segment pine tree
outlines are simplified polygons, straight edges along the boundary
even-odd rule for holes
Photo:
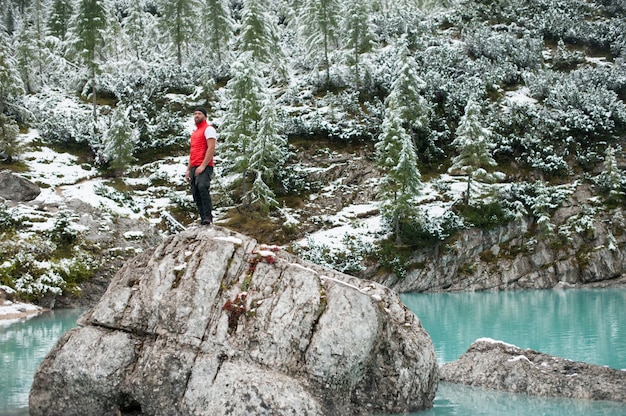
[[[340,29],[340,24],[339,19],[341,8],[340,4],[338,0],[305,0],[299,19],[299,30],[307,49],[312,56],[321,56],[326,75],[326,85],[329,85],[330,81],[331,52],[337,49]]]
[[[39,67],[36,63],[37,57],[37,53],[41,50],[37,48],[37,44],[32,40],[35,36],[31,26],[27,24],[23,24],[18,31],[16,55],[18,68],[25,87],[26,93],[30,93],[34,91],[34,78],[38,71],[33,69]]]
[[[73,2],[69,0],[53,0],[50,11],[47,25],[49,34],[58,38],[64,40],[68,32],[73,12]]]
[[[267,9],[266,0],[245,0],[240,31],[240,36],[238,40],[238,47],[240,51],[251,53],[253,59],[258,63],[271,65],[272,70],[284,76],[283,59],[282,51],[279,46],[278,31],[274,19],[266,10]]]
[[[133,52],[136,59],[139,60],[144,57],[144,38],[146,37],[144,8],[144,1],[134,1],[130,3],[127,16],[123,19],[123,27],[125,35],[127,36],[130,48]]]
[[[210,12],[202,13],[206,22],[202,25],[205,29],[209,56],[219,64],[226,60],[230,50],[230,42],[234,32],[235,24],[229,13],[229,8],[227,0],[204,0],[205,4],[205,9]]]
[[[198,19],[197,18],[198,10],[200,10],[201,6],[198,0],[160,0],[159,4],[161,13],[161,27],[169,36],[174,49],[178,65],[182,68],[183,62],[183,51],[195,36],[194,30],[197,26]]]
[[[133,155],[138,139],[138,133],[133,127],[128,118],[128,110],[122,107],[118,107],[113,110],[111,125],[105,135],[104,139],[103,160],[108,163],[109,169],[113,171],[116,176],[120,176],[136,159]]]
[[[279,133],[280,124],[275,102],[272,96],[264,91],[266,98],[263,103],[260,113],[261,118],[259,124],[257,136],[253,143],[250,161],[250,168],[261,172],[264,178],[271,183],[280,165],[287,158],[287,141],[285,137]]]
[[[261,117],[258,130],[256,137],[252,142],[250,160],[250,170],[257,172],[256,178],[249,197],[243,199],[250,201],[250,205],[257,208],[262,212],[267,212],[271,208],[277,206],[275,199],[275,195],[271,188],[274,184],[275,176],[281,165],[287,158],[287,139],[279,133],[279,124],[276,107],[273,98],[270,94],[265,94],[267,98],[264,103],[260,113]],[[263,187],[260,182],[265,186]]]
[[[35,92],[40,89],[43,83],[44,73],[44,39],[45,35],[44,30],[43,16],[45,11],[41,0],[34,0],[30,6],[26,9],[24,18],[18,30],[16,54],[18,68],[24,84],[27,93]]]
[[[415,199],[421,195],[422,184],[421,175],[417,166],[418,160],[413,141],[404,128],[398,109],[393,107],[387,107],[382,127],[382,132],[376,145],[377,164],[384,174],[380,184],[381,213],[391,223],[398,245],[401,241],[401,224],[411,221],[416,216]]]
[[[267,214],[272,208],[279,206],[275,198],[275,194],[262,178],[262,172],[256,170],[256,176],[251,188],[250,192],[245,195],[244,200],[248,201],[243,205],[259,211],[263,214]]]
[[[459,170],[467,174],[467,189],[464,202],[469,203],[472,182],[472,178],[479,175],[485,177],[489,176],[483,168],[497,165],[490,152],[493,145],[490,141],[491,132],[482,126],[480,118],[480,108],[477,102],[470,99],[465,107],[465,111],[456,130],[456,137],[452,143],[459,153],[452,161],[451,171]]]
[[[252,53],[243,53],[233,65],[233,76],[226,85],[225,97],[228,103],[228,107],[223,117],[223,121],[220,130],[224,145],[220,148],[226,162],[224,166],[225,171],[241,175],[242,195],[247,195],[248,176],[250,172],[250,159],[253,146],[253,141],[256,137],[259,127],[263,105],[266,98],[264,82],[257,63],[252,58]]]
[[[84,63],[88,68],[91,78],[91,84],[94,126],[94,137],[96,132],[97,116],[97,76],[99,65],[100,52],[104,45],[104,39],[102,34],[106,27],[107,17],[106,19],[107,12],[102,1],[98,0],[80,0],[78,9],[75,21],[74,32],[77,38],[75,48],[80,55]]]
[[[373,48],[375,37],[370,21],[371,11],[371,5],[368,0],[348,0],[344,12],[343,24],[346,47],[350,49],[351,53],[350,63],[354,71],[355,83],[358,89],[360,85],[360,56],[365,53],[370,52]]]
[[[425,83],[418,74],[418,67],[417,62],[411,54],[408,48],[406,37],[404,35],[398,42],[398,58],[389,96],[386,99],[387,103],[393,101],[393,105],[399,113],[400,118],[404,120],[407,125],[417,129],[425,127],[430,110],[427,102],[420,92],[425,87]]]
[[[4,159],[12,160],[19,152],[20,147],[17,139],[19,131],[18,126],[14,119],[5,114],[6,109],[17,110],[17,100],[24,94],[24,86],[17,69],[17,63],[13,57],[8,42],[8,36],[0,25],[0,156]]]

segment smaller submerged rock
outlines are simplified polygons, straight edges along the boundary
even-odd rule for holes
[[[482,338],[475,341],[463,355],[456,361],[443,365],[440,369],[441,380],[443,381],[517,393],[540,396],[595,400],[605,400],[626,402],[626,371],[621,371],[607,367],[572,361],[528,349],[523,350],[516,346],[486,338]]]

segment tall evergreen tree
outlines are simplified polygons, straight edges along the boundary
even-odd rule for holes
[[[371,15],[371,4],[369,0],[347,0],[343,14],[343,23],[345,42],[347,48],[351,51],[349,60],[354,72],[355,83],[358,89],[360,85],[360,58],[362,54],[369,52],[373,49],[375,38],[370,19]]]
[[[36,43],[32,41],[36,36],[32,27],[25,22],[20,28],[18,32],[16,54],[18,68],[25,87],[26,93],[30,93],[34,91],[34,78],[39,72],[39,66],[37,63],[37,59],[39,50]]]
[[[102,49],[104,45],[104,40],[103,33],[106,28],[107,16],[107,12],[102,1],[98,0],[80,0],[74,24],[74,31],[76,38],[75,48],[80,55],[89,72],[91,79],[91,89],[93,110],[94,128],[94,136],[95,136],[97,120],[97,77]]]
[[[413,141],[404,128],[399,110],[392,106],[387,107],[382,127],[382,132],[376,145],[377,164],[384,174],[380,184],[381,213],[391,225],[398,244],[401,244],[401,227],[403,223],[412,222],[418,213],[415,207],[415,199],[421,195],[422,184],[421,175],[417,166],[418,160]]]
[[[227,163],[224,167],[226,171],[241,175],[242,196],[248,194],[248,177],[250,173],[251,153],[253,149],[253,141],[256,137],[261,119],[261,111],[266,98],[264,80],[257,63],[252,57],[252,52],[242,54],[232,67],[233,76],[227,84],[225,94],[228,105],[220,130],[223,143],[221,150]]]
[[[0,25],[0,154],[3,158],[12,159],[18,154],[19,148],[19,144],[17,138],[19,130],[17,124],[13,118],[4,113],[8,110],[17,110],[17,102],[24,93],[24,88],[23,83],[17,69],[17,63],[13,57],[8,42],[8,36]]]
[[[207,12],[203,14],[205,21],[203,25],[206,34],[205,38],[207,41],[209,56],[219,64],[226,60],[230,49],[229,46],[234,32],[235,24],[229,13],[229,8],[227,0],[204,0],[205,8]]]
[[[425,83],[418,74],[418,68],[417,61],[410,53],[405,35],[398,42],[398,56],[396,66],[389,96],[385,99],[388,103],[394,101],[393,105],[397,110],[401,119],[409,126],[413,128],[422,128],[426,125],[429,112],[428,104],[425,98],[420,93],[421,89],[425,87]]]
[[[409,50],[406,36],[402,36],[397,43],[397,56],[394,66],[394,75],[391,85],[390,92],[385,101],[387,106],[391,105],[397,108],[400,116],[407,131],[413,139],[423,164],[440,156],[443,152],[433,140],[429,124],[433,112],[431,106],[421,93],[427,85],[419,75],[418,63]]]
[[[307,49],[312,56],[321,56],[326,75],[326,84],[330,84],[331,52],[337,49],[340,29],[340,23],[339,18],[341,10],[340,4],[338,0],[305,0],[299,19],[299,30],[304,39],[305,44]]]
[[[16,27],[16,23],[13,8],[11,4],[7,4],[6,7],[4,5],[3,8],[5,11],[3,24],[5,29],[4,29],[6,33],[12,36],[14,33]]]
[[[174,49],[178,65],[182,67],[183,63],[183,53],[185,49],[195,36],[194,31],[198,24],[198,13],[201,8],[200,4],[198,0],[160,0],[159,4],[162,15],[161,18],[161,27],[169,36]]]
[[[132,162],[136,160],[133,154],[137,144],[138,137],[138,133],[133,127],[128,118],[128,110],[122,107],[118,107],[113,110],[110,127],[104,136],[103,158],[108,164],[109,169],[114,172],[116,176],[121,175],[129,167]]]
[[[250,197],[245,198],[251,205],[256,207],[262,212],[266,212],[271,208],[277,206],[274,192],[270,189],[274,182],[276,172],[280,169],[280,165],[287,159],[287,139],[279,133],[279,121],[276,106],[273,97],[267,93],[263,93],[267,97],[264,102],[260,113],[261,117],[258,130],[256,137],[252,142],[250,160],[250,170],[257,172],[256,178],[250,193]]]
[[[278,73],[284,76],[284,59],[279,45],[278,30],[273,17],[267,11],[267,7],[266,0],[245,0],[238,44],[239,50],[243,52],[249,52],[257,63],[270,64],[273,71]]]
[[[130,2],[130,3],[127,15],[123,22],[124,32],[128,38],[130,49],[133,51],[134,57],[138,60],[144,56],[144,40],[146,36],[144,9],[144,1],[136,1]]]
[[[69,0],[53,0],[49,13],[47,25],[49,34],[58,38],[64,40],[68,32],[73,12],[73,2]]]
[[[465,203],[469,202],[472,183],[472,178],[476,176],[489,177],[484,168],[498,165],[491,155],[491,149],[494,145],[490,142],[491,131],[483,127],[481,121],[480,106],[474,100],[470,99],[465,107],[465,111],[456,130],[456,137],[452,143],[459,153],[452,161],[451,171],[459,170],[467,174],[467,189],[465,197]]]
[[[27,94],[38,91],[43,84],[45,61],[44,63],[45,50],[44,43],[45,33],[44,16],[46,12],[43,4],[41,0],[34,0],[24,13],[25,15],[18,30],[17,38],[16,57],[19,71],[23,81],[26,92]]]

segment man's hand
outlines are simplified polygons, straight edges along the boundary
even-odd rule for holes
[[[201,165],[197,167],[195,171],[195,176],[197,176],[199,175],[205,170],[206,166]]]

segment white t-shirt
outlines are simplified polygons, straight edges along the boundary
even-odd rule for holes
[[[209,125],[205,130],[204,134],[206,139],[208,139],[212,138],[217,140],[217,133],[215,128],[211,125]]]

